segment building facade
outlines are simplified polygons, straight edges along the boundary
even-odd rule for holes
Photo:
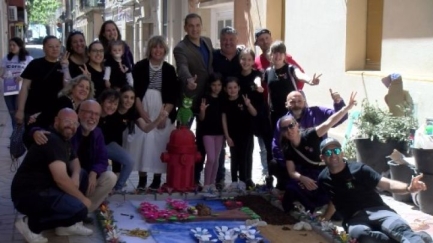
[[[0,1],[0,31],[1,35],[0,40],[0,56],[2,57],[8,53],[8,21],[7,6],[6,1]]]
[[[103,21],[104,16],[105,0],[71,0],[71,7],[72,11],[71,13],[73,21],[73,29],[76,30],[81,31],[84,35],[88,44],[89,43],[98,38],[100,28],[104,20]]]
[[[19,37],[23,39],[25,38],[25,26],[27,22],[27,15],[25,9],[25,1],[23,0],[8,0],[6,1],[7,9],[7,13],[8,33],[8,37],[9,39],[13,37]]]
[[[323,73],[320,85],[316,87],[305,87],[309,105],[320,104],[326,104],[333,105],[329,93],[329,88],[340,92],[346,100],[351,91],[358,91],[357,98],[360,101],[366,97],[370,102],[377,102],[385,107],[384,96],[388,91],[380,80],[385,76],[395,72],[402,74],[404,89],[409,91],[415,103],[415,114],[422,123],[426,117],[433,117],[433,113],[429,105],[433,88],[433,60],[430,55],[433,51],[433,29],[431,25],[433,21],[433,1],[427,0],[408,1],[404,0],[372,0],[322,1],[286,0],[285,9],[286,16],[285,41],[289,51],[309,74],[318,73]]]

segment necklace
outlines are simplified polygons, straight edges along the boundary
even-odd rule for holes
[[[72,97],[70,96],[67,97],[70,99],[70,100],[72,104],[73,110],[76,110],[76,103]]]
[[[163,62],[159,63],[161,64],[155,65],[153,65],[150,61],[149,64],[150,68],[154,71],[158,71],[162,68],[163,64]]]

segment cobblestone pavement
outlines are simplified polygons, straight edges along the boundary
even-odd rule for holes
[[[0,242],[5,243],[24,243],[25,241],[21,235],[14,227],[14,222],[19,214],[14,208],[10,198],[10,185],[14,175],[14,165],[11,165],[11,161],[8,148],[11,131],[10,118],[2,97],[0,95]],[[403,216],[412,225],[425,230],[433,236],[433,217],[421,212],[412,205],[407,204],[395,201],[390,197],[384,197],[387,203],[392,207],[396,209],[399,214]],[[93,228],[95,233],[91,236],[87,237],[82,237],[72,236],[68,237],[64,236],[62,237],[56,236],[52,230],[44,232],[44,236],[48,237],[50,243],[102,243],[104,240],[101,231],[94,225],[87,225],[88,227]],[[262,175],[259,152],[259,146],[255,142],[253,174],[253,179],[256,183],[261,182]],[[134,171],[128,181],[126,190],[133,191],[138,182],[138,173]],[[230,175],[226,172],[226,182],[230,182]],[[229,168],[229,160],[226,160],[226,168]],[[153,179],[150,176],[149,180]]]

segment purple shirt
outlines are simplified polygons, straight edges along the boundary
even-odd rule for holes
[[[315,127],[321,124],[327,120],[330,116],[342,109],[345,105],[343,100],[338,103],[334,103],[334,109],[328,109],[330,108],[316,106],[303,108],[304,110],[301,116],[297,121],[299,124],[301,129],[305,129]],[[276,161],[280,163],[285,164],[284,155],[280,145],[280,138],[281,134],[279,125],[280,121],[278,120],[275,131],[274,130],[274,135],[272,143],[272,151],[273,157]],[[348,117],[347,113],[338,123],[333,126],[334,127],[338,126],[345,121]],[[291,110],[286,114],[291,116]],[[327,135],[323,135],[322,139],[327,137]]]

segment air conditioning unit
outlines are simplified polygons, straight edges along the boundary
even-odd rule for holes
[[[17,7],[15,6],[9,6],[8,9],[8,20],[11,21],[17,21],[18,19]]]

